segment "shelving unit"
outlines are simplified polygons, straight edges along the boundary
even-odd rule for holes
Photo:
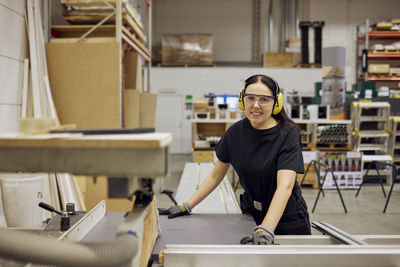
[[[399,87],[392,84],[400,81],[400,73],[393,74],[389,72],[376,75],[376,73],[372,73],[360,71],[359,64],[359,60],[366,60],[368,65],[372,62],[376,62],[381,63],[390,64],[390,68],[395,67],[400,67],[400,50],[374,50],[369,46],[370,42],[382,41],[380,42],[400,41],[400,31],[387,31],[369,30],[369,24],[368,19],[365,26],[367,33],[368,34],[360,35],[360,30],[358,25],[357,30],[357,38],[356,47],[357,55],[356,76],[358,81],[373,81],[381,83],[389,83],[391,87]],[[360,55],[360,48],[363,46],[369,52],[365,55],[367,59],[363,59]]]
[[[192,119],[192,134],[193,138],[192,142],[194,161],[199,163],[206,162],[214,162],[214,146],[217,142],[217,140],[212,141],[208,142],[204,139],[211,137],[222,137],[231,124],[238,121],[229,119],[225,120],[221,119]]]
[[[329,150],[336,151],[351,150],[350,135],[351,131],[350,126],[351,120],[329,120],[325,119],[309,120],[294,119],[293,121],[298,125],[300,129],[300,133],[302,140],[302,146],[303,150],[322,150],[326,151]],[[322,133],[318,131],[319,127],[332,128],[341,127],[345,127],[346,131],[345,136],[340,136],[340,140],[327,139],[323,140],[320,138]],[[342,137],[346,138],[346,142],[343,142]]]
[[[352,134],[354,148],[358,151],[371,154],[382,154],[380,155],[388,154],[389,136],[389,127],[390,105],[388,102],[353,102],[351,111],[352,127],[353,125]]]
[[[147,79],[150,91],[151,45],[151,1],[147,1],[149,13],[148,24],[149,24],[148,41],[143,32],[143,26],[127,0],[109,0],[105,1],[95,0],[78,1],[74,0],[62,0],[61,3],[68,6],[89,7],[93,6],[107,7],[104,12],[82,15],[85,11],[73,10],[68,20],[74,20],[72,14],[76,15],[75,21],[91,25],[68,25],[52,26],[52,38],[46,46],[47,58],[50,71],[50,81],[56,106],[60,113],[60,118],[63,124],[74,123],[83,128],[100,128],[104,127],[115,128],[123,127],[127,124],[124,120],[123,109],[128,105],[125,89],[143,89],[145,76],[141,61],[147,62]],[[91,113],[83,112],[90,109]],[[130,92],[134,90],[126,90]]]
[[[399,165],[400,165],[400,117],[391,117],[390,120],[391,136],[389,148],[390,154],[392,156],[393,162],[394,164]],[[399,174],[398,177],[400,176]]]
[[[351,111],[352,125],[353,126],[352,133],[352,142],[355,150],[359,152],[363,152],[362,160],[363,164],[363,177],[365,177],[366,171],[368,168],[368,164],[373,161],[378,161],[391,163],[391,157],[389,154],[389,143],[390,139],[389,128],[390,104],[387,102],[353,102]],[[378,171],[389,180],[391,176],[391,169],[384,167]],[[368,176],[377,176],[377,169],[371,168],[368,173]]]

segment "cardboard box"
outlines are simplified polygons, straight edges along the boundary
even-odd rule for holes
[[[211,65],[213,61],[213,36],[210,34],[170,34],[162,36],[162,64],[167,65],[180,65],[184,64],[201,65]]]
[[[368,73],[377,74],[388,74],[390,69],[390,65],[388,64],[369,64],[368,67]]]
[[[139,121],[140,99],[140,94],[139,90],[133,89],[127,89],[123,90],[123,119],[124,127],[127,128],[135,128],[139,127]]]
[[[156,114],[157,98],[157,94],[145,92],[141,93],[140,94],[139,115],[139,127],[151,127],[155,128],[155,118]]]
[[[273,52],[269,52],[264,54],[264,67],[277,67],[290,68],[295,66],[299,63],[301,62],[301,53],[289,53]]]
[[[46,51],[47,61],[51,90],[54,102],[61,124],[76,124],[78,128],[119,128],[121,119],[120,116],[120,89],[119,60],[120,56],[119,49],[120,43],[109,43],[46,43]]]

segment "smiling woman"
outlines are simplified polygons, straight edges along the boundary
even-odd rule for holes
[[[296,173],[304,173],[304,168],[299,133],[295,125],[286,114],[283,105],[282,96],[280,92],[278,83],[270,77],[263,75],[254,75],[246,80],[244,88],[239,95],[239,107],[245,111],[246,117],[231,126],[216,146],[215,151],[218,159],[213,169],[193,195],[185,202],[168,210],[169,218],[190,214],[191,210],[210,194],[223,179],[231,164],[239,176],[239,180],[245,192],[240,196],[240,203],[242,212],[251,214],[257,225],[248,237],[240,241],[266,245],[274,244],[274,235],[298,235],[311,234],[308,211],[296,179]]]

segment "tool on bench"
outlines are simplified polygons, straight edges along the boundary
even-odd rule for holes
[[[60,221],[60,230],[62,231],[66,231],[70,228],[71,224],[70,220],[70,216],[76,214],[75,208],[75,204],[73,203],[67,203],[66,207],[67,211],[59,211],[55,209],[55,208],[48,204],[40,201],[39,206],[40,207],[48,211],[56,213],[61,216]]]

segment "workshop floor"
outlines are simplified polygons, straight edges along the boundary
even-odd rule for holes
[[[309,187],[302,187],[303,195],[308,205],[311,221],[324,221],[337,227],[350,234],[400,234],[400,184],[395,185],[386,213],[382,213],[386,200],[379,184],[365,184],[358,197],[355,198],[356,190],[341,190],[342,195],[348,211],[349,212],[345,213],[338,194],[336,190],[326,190],[325,198],[321,194],[314,213],[311,213],[318,191]],[[171,175],[158,183],[155,189],[155,193],[162,186],[175,192],[179,183],[180,178],[186,162],[192,162],[192,154],[175,154],[171,156],[170,165]],[[157,198],[159,208],[168,208],[172,203],[166,195],[158,195]],[[239,188],[236,193],[237,197],[244,191]],[[318,234],[320,233],[313,229],[313,234]],[[390,188],[388,186],[385,189],[387,194]]]

